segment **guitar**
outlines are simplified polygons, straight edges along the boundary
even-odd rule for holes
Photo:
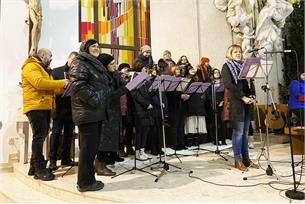
[[[283,118],[281,114],[282,113],[278,111],[278,108],[276,108],[276,110],[272,110],[274,109],[272,106],[273,105],[269,105],[267,110],[267,114],[265,122],[265,126],[268,122],[268,128],[273,129],[280,129],[284,128],[285,124],[285,120]]]

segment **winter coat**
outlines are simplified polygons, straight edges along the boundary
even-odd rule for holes
[[[50,110],[55,108],[55,93],[62,93],[64,85],[64,80],[53,80],[49,74],[47,69],[38,57],[31,57],[26,60],[22,66],[22,72],[21,76],[22,80],[23,98],[23,113],[26,113],[32,110]]]
[[[252,80],[250,80],[250,88],[247,80],[238,80],[237,85],[235,84],[234,79],[231,73],[227,64],[224,64],[222,68],[221,74],[223,82],[225,87],[228,91],[229,111],[229,117],[230,121],[233,121],[244,122],[245,108],[249,108],[250,112],[251,119],[253,120],[254,115],[253,112],[253,108],[250,107],[253,105],[246,104],[242,101],[242,97],[246,96],[247,98],[251,95],[255,95],[255,89],[254,84]]]
[[[108,74],[112,77],[113,82],[111,87],[112,93],[109,97],[109,101],[107,105],[106,111],[108,118],[108,120],[103,121],[102,124],[102,131],[101,138],[99,146],[99,151],[111,151],[113,152],[118,151],[119,147],[119,137],[121,120],[120,101],[120,97],[128,92],[128,89],[125,87],[126,83],[121,77],[119,73],[117,71]]]
[[[146,57],[142,55],[139,55],[135,60],[134,64],[133,65],[134,70],[138,72],[141,72],[144,67],[148,68],[152,68],[153,66],[153,61],[152,56]]]
[[[56,120],[61,120],[72,121],[72,112],[71,101],[71,97],[69,96],[62,97],[61,95],[56,95],[56,108],[52,113],[52,118]],[[66,65],[53,69],[51,74],[54,80],[62,79],[65,79],[64,73],[68,73],[69,72],[69,68],[67,64],[64,64]]]
[[[71,67],[69,73],[71,84],[72,91],[71,96],[72,114],[73,122],[77,125],[101,121],[106,119],[106,108],[107,100],[111,92],[110,86],[112,82],[110,77],[107,73],[107,71],[100,61],[99,61],[93,56],[85,52],[79,52],[79,56],[72,62]]]
[[[136,122],[140,126],[147,126],[154,125],[154,117],[157,110],[156,111],[154,110],[158,107],[154,106],[153,95],[156,93],[152,93],[148,91],[149,88],[151,84],[152,83],[147,81],[140,87],[132,91],[131,94],[134,101],[134,111]],[[147,109],[150,103],[151,104],[153,105],[153,109]]]

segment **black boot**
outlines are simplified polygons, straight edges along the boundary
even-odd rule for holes
[[[187,147],[191,147],[193,142],[193,134],[187,134],[186,137],[186,144],[185,142],[186,146]]]
[[[34,176],[35,172],[35,168],[34,168],[33,164],[30,164],[30,167],[28,173],[29,176]]]
[[[52,160],[50,160],[49,168],[51,171],[55,171],[59,168],[56,166],[56,161]]]
[[[199,144],[199,136],[196,134],[194,134],[192,142],[193,147],[194,146],[198,146]]]
[[[44,160],[40,162],[35,162],[34,165],[35,171],[34,175],[34,179],[38,179],[44,181],[49,181],[54,179],[55,177],[55,175],[49,170],[51,169],[47,169],[46,166],[47,162]]]
[[[113,155],[111,156],[115,162],[123,162],[124,160],[124,158],[121,158],[118,154],[117,152],[112,152],[111,154]]]

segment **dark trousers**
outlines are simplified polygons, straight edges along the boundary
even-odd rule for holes
[[[169,121],[171,126],[170,130],[173,146],[171,146],[175,149],[178,147],[184,146],[184,123],[185,117],[181,110],[177,110],[169,112]]]
[[[57,159],[57,152],[60,136],[62,132],[63,128],[64,130],[63,139],[61,157],[62,162],[69,162],[71,161],[70,154],[71,145],[73,137],[74,125],[73,121],[69,120],[67,120],[57,119],[59,120],[53,119],[52,133],[50,137],[50,151],[49,153],[50,161],[56,161]]]
[[[146,147],[147,150],[150,150],[152,155],[158,155],[161,151],[162,132],[162,118],[160,117],[155,117],[154,120],[155,120],[153,128],[151,128],[151,132],[150,130],[147,140]]]
[[[141,148],[145,148],[146,144],[147,144],[147,140],[148,136],[149,135],[151,130],[152,130],[153,126],[147,125],[148,126],[144,126],[137,124],[136,125],[136,142],[135,146],[138,151]]]
[[[33,110],[26,113],[26,115],[29,120],[33,134],[32,143],[31,165],[33,165],[35,169],[44,168],[40,166],[42,165],[40,164],[44,163],[43,148],[43,144],[49,130],[50,120],[50,110]]]
[[[300,126],[304,126],[304,117],[305,117],[304,115],[305,109],[293,109],[290,111],[296,115],[296,123],[294,125]]]
[[[94,167],[93,163],[97,153],[100,140],[100,137],[102,129],[102,122],[100,121],[98,122],[82,124],[78,126],[80,135],[80,149],[79,153],[78,174],[78,179],[77,183],[79,187],[83,187],[91,185],[96,181],[94,176],[95,174]]]
[[[125,144],[128,147],[132,147],[133,126],[127,120],[127,116],[122,116],[122,125],[120,133],[120,149],[123,149]]]

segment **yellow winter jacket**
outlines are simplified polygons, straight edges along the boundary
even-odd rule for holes
[[[51,76],[46,72],[41,61],[35,57],[31,57],[26,60],[22,66],[22,74],[21,72],[23,95],[23,113],[26,113],[32,110],[50,110],[55,108],[55,93],[58,94],[63,91],[64,84],[64,80],[53,80]]]

